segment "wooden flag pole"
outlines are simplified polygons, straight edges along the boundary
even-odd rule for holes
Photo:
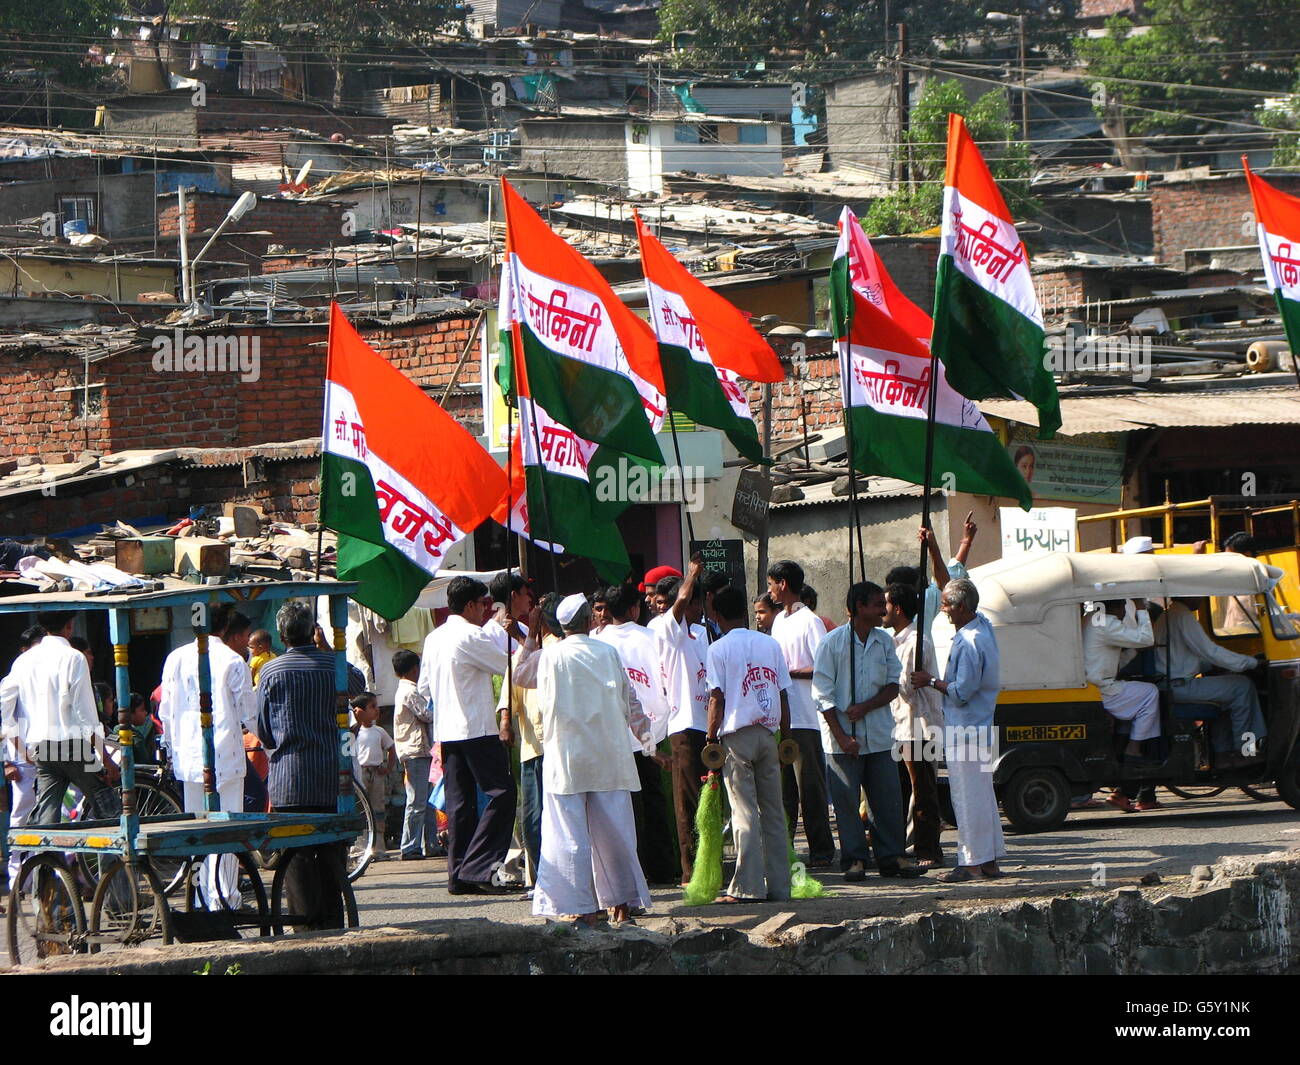
[[[933,460],[937,397],[939,389],[939,370],[937,353],[932,344],[930,359],[930,386],[928,394],[927,409],[922,518],[922,528],[929,530],[931,522],[931,488],[933,477]],[[929,544],[923,540],[921,544],[921,555],[917,582],[918,604],[916,618],[916,629],[917,635],[913,665],[914,670],[924,661],[924,646],[926,633],[925,602],[925,592],[928,585],[928,568]]]
[[[672,439],[679,477],[683,486],[684,497],[685,469],[683,463],[673,411],[669,408],[666,414]],[[682,572],[686,573],[691,555],[691,544],[695,539],[688,501],[684,500],[683,507],[688,533],[688,539],[685,551],[683,553],[684,561]]]

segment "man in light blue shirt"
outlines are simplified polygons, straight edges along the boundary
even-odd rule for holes
[[[942,681],[920,669],[910,675],[915,688],[932,686],[944,696],[945,757],[952,801],[958,824],[958,868],[940,880],[950,883],[1003,876],[996,864],[1006,853],[992,773],[996,752],[994,717],[999,690],[1000,659],[995,633],[987,618],[978,612],[979,595],[973,581],[962,579],[949,581],[942,592],[942,608],[956,630]]]
[[[862,582],[850,587],[847,599],[849,622],[828,634],[817,649],[813,671],[813,699],[825,719],[837,750],[831,754],[831,790],[841,847],[841,865],[847,881],[862,881],[871,858],[859,810],[859,792],[865,788],[871,813],[876,866],[881,877],[918,877],[925,873],[905,859],[905,819],[898,768],[894,758],[892,701],[897,695],[901,668],[890,633],[881,627],[886,611],[884,591],[874,583]]]

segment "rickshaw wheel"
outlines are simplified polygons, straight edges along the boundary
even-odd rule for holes
[[[1068,818],[1070,803],[1070,785],[1062,772],[1056,768],[1043,766],[1022,768],[1012,778],[1002,796],[1004,812],[1013,827],[1022,832],[1049,831],[1059,827]]]
[[[1277,801],[1276,786],[1265,781],[1254,785],[1239,785],[1239,789],[1255,802],[1268,802]]]
[[[30,964],[46,958],[85,952],[86,918],[76,879],[58,854],[37,854],[24,862],[8,896],[7,931],[10,959],[14,966]]]
[[[271,890],[271,923],[274,934],[282,934],[288,924],[295,932],[328,929],[359,927],[359,919],[355,897],[338,845],[287,849],[276,867]],[[314,869],[316,876],[306,875],[297,881],[297,890],[303,896],[295,900],[304,912],[284,912],[290,872],[296,864],[295,875]],[[309,854],[312,859],[304,870]]]
[[[1183,799],[1212,798],[1227,790],[1226,786],[1204,785],[1176,786],[1165,784],[1164,788],[1176,796]]]
[[[134,945],[156,936],[160,937],[163,945],[171,944],[173,937],[172,922],[163,884],[146,859],[139,859],[132,870],[120,858],[112,860],[106,867],[94,893],[90,921],[90,936],[102,936],[122,945]],[[90,952],[97,952],[101,944],[91,943]]]

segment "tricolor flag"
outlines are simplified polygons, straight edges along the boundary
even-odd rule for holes
[[[611,517],[628,504],[604,509],[596,499],[590,480],[599,474],[601,464],[592,458],[607,450],[581,438],[549,417],[544,409],[522,396],[519,401],[520,423],[512,442],[510,490],[491,515],[497,522],[545,550],[589,558],[601,579],[612,584],[625,579],[631,567],[622,537]]]
[[[528,393],[558,424],[573,430],[581,439],[608,446],[658,466],[663,458],[654,434],[662,423],[665,405],[656,339],[647,324],[622,303],[593,265],[551,230],[503,178],[502,185],[507,227],[506,259],[503,264],[499,322],[503,335],[502,381],[508,392],[521,390],[512,381],[517,372],[528,380]]]
[[[1275,297],[1291,352],[1300,359],[1300,198],[1283,193],[1252,173],[1244,155],[1243,163],[1253,202],[1258,237],[1266,280]],[[1300,378],[1300,362],[1296,372]]]
[[[853,467],[863,474],[892,476],[917,484],[924,484],[928,402],[931,387],[936,387],[933,468],[937,480],[950,489],[1015,499],[1027,510],[1032,504],[1030,489],[973,401],[957,393],[947,381],[942,363],[935,362],[917,332],[925,329],[924,313],[897,291],[848,207],[841,214],[839,239],[831,271],[832,310],[841,370],[842,400],[853,438]],[[881,297],[882,290],[893,294],[887,307]],[[937,381],[932,381],[932,364],[937,370]]]
[[[740,453],[756,463],[765,460],[745,392],[738,379],[777,383],[785,377],[777,355],[737,308],[688,272],[649,230],[637,214],[636,221],[651,324],[657,338],[668,404],[700,424],[721,429]]]
[[[489,515],[507,489],[505,474],[471,434],[365,342],[335,303],[331,304],[322,453],[320,519],[338,534],[338,578],[362,582],[353,598],[389,620],[403,616],[441,565],[448,551]]]
[[[1050,439],[1062,424],[1055,378],[1045,363],[1043,316],[1031,278],[1029,258],[1001,194],[960,115],[950,114],[943,210],[932,345],[945,366],[951,386],[969,399],[999,397],[1029,400],[1039,411],[1039,438]]]

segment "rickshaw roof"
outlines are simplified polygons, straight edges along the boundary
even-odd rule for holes
[[[1038,622],[1052,605],[1130,598],[1221,596],[1256,594],[1273,588],[1284,571],[1237,553],[1159,555],[1139,554],[1042,552],[1004,559],[971,569],[970,576],[980,590],[980,610],[997,623]]]
[[[284,599],[349,594],[359,586],[356,582],[342,582],[329,580],[238,582],[215,585],[200,585],[174,578],[162,578],[163,589],[148,592],[108,594],[93,594],[82,591],[23,594],[0,598],[0,614],[40,611],[90,611],[187,606],[197,602],[229,602],[233,603],[270,602]]]

